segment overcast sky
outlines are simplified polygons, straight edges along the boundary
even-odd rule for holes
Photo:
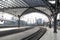
[[[45,14],[34,12],[35,13],[31,13],[21,17],[21,20],[27,21],[28,23],[32,22],[33,24],[33,20],[35,24],[36,20],[37,19],[41,19],[47,22],[49,21],[47,16]]]

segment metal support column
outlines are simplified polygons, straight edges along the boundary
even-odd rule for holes
[[[59,0],[54,0],[56,1],[55,5],[55,9],[54,18],[54,33],[57,33],[57,18],[58,10]]]
[[[50,21],[49,28],[51,28],[51,19]]]
[[[54,33],[57,33],[57,15],[55,15],[54,18]]]
[[[49,28],[51,28],[51,20],[52,20],[50,16],[49,21]]]
[[[20,27],[20,15],[18,15],[18,27]]]

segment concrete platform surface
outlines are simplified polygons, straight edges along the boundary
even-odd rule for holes
[[[21,39],[26,37],[34,33],[40,29],[40,27],[37,27],[33,28],[29,30],[22,32],[10,35],[2,37],[0,37],[0,40],[21,40]]]
[[[20,29],[29,28],[31,26],[28,26],[24,27],[17,27],[5,28],[0,28],[0,31],[4,31],[16,29]]]
[[[47,28],[47,32],[42,36],[43,37],[39,39],[42,40],[60,40],[60,30],[56,30],[59,31],[57,33],[53,33],[53,28],[49,29],[51,28]]]

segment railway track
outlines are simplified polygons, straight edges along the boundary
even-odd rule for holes
[[[25,38],[21,39],[22,40],[38,40],[44,35],[47,30],[46,28],[39,28],[41,29],[31,35]]]

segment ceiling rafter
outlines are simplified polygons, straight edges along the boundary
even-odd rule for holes
[[[18,2],[21,7],[24,6],[18,1],[20,0],[16,0],[17,4]]]
[[[4,7],[4,8],[8,8],[19,7],[30,7],[30,5],[23,0],[2,0],[1,3]]]
[[[44,0],[0,0],[0,4],[3,4],[0,6],[3,6],[3,8],[16,8],[17,7],[22,8],[35,7],[39,7],[43,5],[46,6],[44,2],[42,1]],[[51,1],[55,1],[53,0],[48,0]],[[53,5],[48,5],[51,6]],[[47,4],[49,4],[48,2]],[[46,1],[47,0],[45,0],[45,1]],[[54,9],[54,6],[53,7]]]
[[[8,3],[9,5],[14,7],[15,6],[17,5],[14,5],[12,1],[6,1],[7,5]]]
[[[24,2],[21,0],[18,1],[25,7],[26,7],[26,3],[25,5]]]
[[[14,0],[10,0],[17,5],[18,8],[20,6],[19,3]]]
[[[1,4],[5,6],[6,8],[9,7],[13,7],[7,3],[8,2],[2,1],[1,0]]]
[[[13,7],[19,6],[11,0],[12,1],[4,1],[2,2],[6,3],[7,6],[10,7],[10,6]],[[7,5],[7,4],[8,4],[9,5]]]
[[[22,0],[20,0],[24,5],[29,6],[29,5]]]

